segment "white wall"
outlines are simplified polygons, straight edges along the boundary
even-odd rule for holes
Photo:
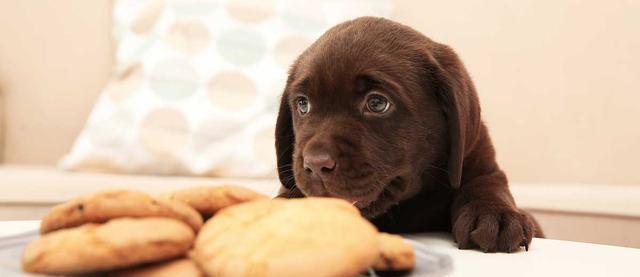
[[[481,98],[484,119],[489,127],[496,147],[500,163],[512,181],[527,182],[566,182],[640,184],[640,59],[640,1],[580,1],[572,0],[550,1],[531,0],[469,1],[419,1],[397,0],[394,18],[414,27],[433,39],[451,45],[462,58],[474,80]]]

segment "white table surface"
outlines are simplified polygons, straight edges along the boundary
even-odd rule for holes
[[[431,250],[452,256],[454,271],[448,276],[640,276],[640,249],[546,239],[534,239],[528,252],[522,251],[514,253],[485,253],[474,250],[458,250],[448,234],[427,234],[418,236],[408,236],[411,238],[422,242]],[[0,237],[13,235],[38,229],[39,221],[0,221]]]

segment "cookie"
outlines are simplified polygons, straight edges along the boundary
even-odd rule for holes
[[[328,198],[304,198],[302,199],[281,199],[254,201],[230,207],[220,211],[203,226],[196,240],[192,257],[208,276],[354,276],[368,268],[378,256],[378,241],[376,228],[361,216],[357,209],[344,200]]]
[[[68,202],[55,206],[42,220],[40,228],[41,233],[44,234],[52,231],[81,225],[85,223],[102,223],[114,218],[125,217],[168,217],[177,219],[183,221],[192,227],[195,231],[199,230],[203,223],[202,217],[192,208],[182,202],[163,199],[155,199],[143,192],[123,190],[115,190],[96,193],[91,195],[76,198]]]
[[[401,236],[384,233],[380,233],[378,237],[380,249],[380,253],[376,261],[372,266],[374,270],[385,271],[405,271],[413,269],[415,266],[415,252],[412,246],[404,240]]]
[[[202,186],[185,189],[163,194],[158,197],[162,198],[166,198],[183,202],[200,212],[203,216],[207,217],[212,215],[224,208],[241,203],[257,200],[269,199],[264,195],[249,189],[237,186],[229,185],[223,185],[221,186]]]
[[[204,273],[199,269],[193,260],[186,258],[182,258],[174,260],[160,263],[147,265],[131,269],[124,270],[111,273],[107,276],[114,277],[177,277],[175,276],[184,277],[205,277]]]
[[[45,234],[27,246],[22,257],[23,270],[27,272],[47,274],[78,274],[122,268],[140,264],[164,260],[184,255],[191,247],[195,238],[194,230],[181,221],[169,218],[118,218],[103,224],[88,223],[78,227],[60,230]]]

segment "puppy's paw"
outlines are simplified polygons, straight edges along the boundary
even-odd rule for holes
[[[524,247],[527,251],[530,242],[535,231],[535,226],[528,216],[509,206],[483,202],[470,202],[463,206],[459,212],[457,218],[453,224],[452,234],[460,249],[478,248],[486,252],[512,252]]]

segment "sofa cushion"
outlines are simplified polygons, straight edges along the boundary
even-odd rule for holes
[[[390,14],[391,0],[382,0],[373,2],[364,0],[338,1],[229,1],[215,0],[193,1],[159,1],[118,0],[114,2],[114,30],[118,40],[115,71],[112,79],[102,92],[88,120],[69,153],[61,162],[62,168],[71,170],[116,173],[232,177],[272,177],[276,175],[276,156],[274,146],[274,130],[279,99],[286,82],[287,70],[295,58],[328,28],[337,23],[362,15],[375,15],[382,16]]]

